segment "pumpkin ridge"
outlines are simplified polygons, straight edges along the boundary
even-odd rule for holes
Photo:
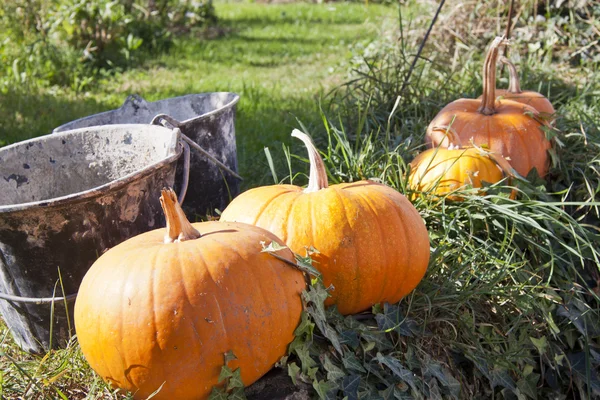
[[[265,201],[261,208],[256,215],[254,221],[250,224],[257,226],[259,220],[262,215],[271,204],[274,200],[283,195],[289,193],[295,193],[291,191],[281,191],[276,194],[276,195]]]
[[[353,245],[354,255],[353,259],[355,260],[354,265],[354,272],[356,279],[352,281],[346,281],[352,284],[354,290],[350,290],[350,288],[345,288],[342,290],[346,293],[356,293],[359,289],[357,284],[361,279],[362,277],[360,273],[361,268],[358,262],[359,258],[358,253],[357,246]],[[342,206],[344,216],[346,220],[348,228],[352,229],[352,224],[349,217],[346,209],[346,205],[343,197],[338,186],[331,187],[332,188]],[[363,294],[364,293],[360,292],[360,296],[350,296],[351,300],[351,304],[347,304],[347,308],[354,309],[358,300],[356,299],[362,298]]]
[[[124,325],[126,312],[124,310],[125,306],[125,302],[122,302],[119,318],[120,321],[118,335],[119,339],[122,341],[125,336],[124,333]],[[126,278],[121,281],[121,287],[118,293],[124,293],[123,289],[130,280],[133,271],[129,270],[129,272],[126,277]],[[121,265],[135,265],[135,263],[128,263],[129,259],[133,258],[134,253],[130,253],[121,261]],[[124,366],[125,365],[130,366],[134,364],[123,355],[122,352],[118,352]],[[126,379],[130,385],[137,387],[132,380],[129,374],[125,374]],[[110,372],[111,376],[117,376],[110,371],[110,365],[105,362],[105,366],[107,366]],[[104,357],[105,352],[102,352],[102,356]]]
[[[385,298],[384,294],[387,292],[387,288],[390,282],[389,275],[388,260],[385,247],[385,234],[382,229],[380,224],[376,223],[379,232],[380,240],[379,239],[380,246],[384,247],[380,253],[380,255],[383,255],[383,263],[386,267],[384,272],[384,276],[383,285],[381,285],[381,290],[377,298]],[[360,199],[364,201],[368,208],[372,212],[370,213],[376,217],[378,216],[374,209],[370,202],[370,198],[359,193],[356,193]]]
[[[264,309],[272,308],[266,299],[260,283],[260,279],[257,279],[254,274],[249,274],[251,279],[254,278],[255,282],[249,283],[247,284],[254,287],[256,292],[260,294],[261,301]],[[225,327],[225,320],[219,302],[214,293],[212,295],[218,310],[221,323],[221,328],[223,332],[223,336],[226,340],[228,350],[232,350],[232,348],[229,340],[229,336]],[[232,253],[245,262],[250,262],[250,260],[242,255],[237,249],[236,247],[227,242],[223,242],[211,235],[210,239],[221,246],[228,249]],[[250,353],[250,359],[256,359],[253,346],[246,346]],[[220,290],[221,288],[212,277],[212,274],[209,273],[216,288]],[[244,370],[243,373],[247,373]]]
[[[391,205],[391,209],[396,211],[394,214],[397,218],[402,230],[403,240],[399,241],[403,244],[403,249],[399,251],[397,249],[397,253],[402,254],[406,254],[407,267],[402,269],[403,273],[398,291],[391,296],[387,296],[380,301],[389,301],[390,297],[394,298],[401,294],[400,298],[404,296],[406,282],[408,273],[412,263],[413,255],[410,246],[406,246],[410,237],[411,237],[407,231],[406,226],[407,225],[404,217],[402,208],[398,207],[397,203],[384,194],[380,195],[384,201]]]
[[[281,229],[281,231],[279,235],[277,235],[282,242],[287,245],[288,233],[290,232],[289,227],[290,214],[291,216],[292,214],[292,210],[296,201],[300,196],[295,196],[289,203],[289,205],[284,214],[285,218],[283,222],[281,223],[281,227],[285,227],[285,229]],[[271,231],[270,229],[267,230]]]
[[[527,159],[527,166],[526,170],[531,171],[531,169],[535,167],[536,166],[532,166],[531,160],[533,159],[531,152],[532,150],[528,144],[521,130],[517,129],[517,127],[513,121],[509,121],[517,133],[518,138],[521,143],[521,149],[525,149],[527,156],[526,161]],[[512,162],[512,158],[511,156],[511,160]]]
[[[184,277],[184,264],[188,264],[180,261],[182,260],[181,253],[181,248],[182,247],[178,246],[177,255],[177,262],[179,265],[180,280],[182,283],[182,288],[183,296],[187,304],[190,309],[194,309],[194,305],[191,300],[190,292],[186,284],[187,280]],[[189,318],[189,323],[192,330],[197,341],[197,344],[193,346],[194,350],[198,352],[198,359],[203,355],[202,350],[202,342],[201,337],[196,326],[193,318]],[[192,256],[197,256],[201,252],[194,252]],[[201,268],[197,268],[196,272],[200,272]],[[198,265],[200,263],[195,262],[194,265]],[[200,348],[197,348],[199,344]]]
[[[294,231],[290,228],[290,223],[294,222],[293,221],[293,219],[289,217],[291,216],[289,215],[294,215],[293,212],[294,208],[295,208],[298,201],[301,197],[302,196],[296,196],[291,202],[288,214],[287,215],[285,223],[285,229],[282,229],[282,233],[287,237],[283,238],[279,238],[287,245],[288,241],[290,237],[289,233]]]

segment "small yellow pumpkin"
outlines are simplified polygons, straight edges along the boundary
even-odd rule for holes
[[[429,149],[419,154],[410,164],[409,185],[412,189],[424,192],[430,192],[435,195],[443,196],[453,192],[460,188],[470,186],[476,188],[481,188],[483,182],[494,183],[498,182],[505,177],[504,171],[490,155],[476,148],[457,148],[451,147],[447,149],[441,148]],[[460,196],[447,196],[452,200],[460,200]]]

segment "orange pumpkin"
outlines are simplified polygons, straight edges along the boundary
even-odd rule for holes
[[[540,114],[540,116],[548,120],[552,119],[556,111],[548,99],[538,92],[532,91],[525,91],[521,90],[519,76],[515,65],[505,57],[501,57],[500,61],[508,67],[509,75],[509,87],[507,90],[501,89],[496,89],[496,96],[531,106],[537,110]]]
[[[418,212],[404,196],[387,186],[367,180],[329,186],[326,171],[322,160],[309,137],[296,129],[292,135],[302,140],[308,149],[310,164],[309,183],[307,189],[292,185],[275,185],[251,189],[234,199],[221,215],[221,221],[237,221],[253,224],[269,230],[282,239],[294,252],[303,253],[311,246],[319,251],[313,255],[314,265],[322,274],[325,285],[334,287],[326,305],[336,304],[341,314],[350,314],[362,311],[380,302],[395,303],[415,288],[425,274],[429,258],[429,242],[426,228]]]
[[[505,99],[496,99],[495,91],[496,71],[496,63],[498,55],[498,48],[503,43],[503,38],[495,38],[486,56],[483,72],[483,95],[481,100],[473,99],[459,99],[445,106],[432,121],[428,127],[426,135],[426,142],[432,147],[448,147],[450,143],[446,133],[451,127],[463,143],[471,141],[477,146],[488,148],[492,152],[503,156],[520,175],[526,176],[535,167],[540,176],[545,176],[549,166],[549,160],[548,151],[551,147],[550,142],[542,129],[544,122],[537,118],[538,112],[532,107],[518,102]]]
[[[173,191],[163,191],[161,198],[167,221],[167,230],[154,230],[125,241],[102,255],[84,277],[75,306],[75,324],[82,351],[90,365],[101,377],[115,386],[133,392],[136,398],[145,398],[160,388],[155,399],[206,399],[217,384],[226,351],[232,351],[239,358],[229,364],[232,368],[240,367],[243,384],[249,385],[266,373],[284,355],[300,320],[302,309],[301,293],[306,286],[302,273],[262,250],[261,242],[279,241],[274,235],[260,228],[239,223],[211,222],[191,224],[186,219]],[[288,248],[278,254],[293,263],[295,258]]]
[[[429,149],[419,154],[410,164],[409,185],[412,189],[425,192],[430,192],[435,195],[443,196],[465,186],[471,186],[475,188],[481,188],[483,182],[494,183],[498,182],[504,178],[504,171],[490,155],[474,147],[461,149],[451,147],[447,149],[441,148]],[[447,196],[452,200],[460,200],[460,196]]]

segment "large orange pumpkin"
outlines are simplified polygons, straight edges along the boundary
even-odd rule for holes
[[[476,148],[455,148],[451,147],[447,149],[441,148],[429,149],[419,154],[411,163],[411,170],[409,176],[409,186],[414,190],[426,192],[430,191],[434,195],[443,196],[453,192],[460,188],[468,186],[479,188],[483,187],[483,182],[496,183],[503,179],[505,175],[503,170],[493,157]],[[459,200],[458,196],[452,196],[447,197],[452,200]]]
[[[307,248],[314,247],[319,252],[312,256],[315,261],[314,266],[321,272],[326,286],[333,285],[334,289],[326,305],[336,304],[341,314],[350,314],[362,311],[379,302],[395,303],[415,288],[425,274],[429,258],[429,242],[426,228],[418,212],[404,196],[387,186],[367,180],[328,186],[327,175],[322,159],[307,135],[295,129],[293,136],[302,139],[308,149],[310,164],[309,183],[307,189],[292,185],[276,185],[252,189],[235,198],[222,214],[221,221],[236,221],[250,223],[269,230],[282,239],[294,252],[304,253]]]
[[[503,89],[496,89],[496,96],[531,106],[537,110],[540,114],[540,116],[548,120],[552,119],[555,113],[555,109],[548,99],[540,93],[533,91],[523,91],[520,86],[520,82],[518,72],[515,65],[505,57],[501,57],[500,61],[507,66],[509,74],[509,88],[505,90]]]
[[[504,156],[520,175],[526,176],[535,167],[540,176],[545,176],[548,170],[549,162],[548,150],[552,147],[542,128],[544,124],[537,116],[538,112],[532,107],[518,102],[505,99],[496,99],[495,89],[496,73],[496,65],[499,47],[503,42],[503,38],[495,38],[488,52],[484,63],[483,76],[483,95],[481,100],[473,99],[459,99],[445,106],[432,121],[428,127],[426,135],[426,142],[433,147],[447,147],[451,144],[446,134],[450,126],[464,144],[472,140],[475,145],[487,148],[494,153]]]
[[[145,398],[160,388],[155,399],[206,399],[216,384],[227,352],[232,350],[238,359],[229,365],[233,368],[240,367],[243,383],[248,386],[268,371],[284,355],[300,320],[302,309],[301,293],[306,286],[302,273],[262,250],[261,242],[279,241],[274,235],[260,228],[239,223],[213,222],[189,224],[172,191],[163,191],[161,199],[167,220],[167,235],[163,229],[145,233],[120,244],[101,256],[84,277],[75,306],[75,325],[82,352],[91,366],[101,377],[117,387],[133,392],[136,398]],[[288,248],[278,254],[293,263],[295,258]]]

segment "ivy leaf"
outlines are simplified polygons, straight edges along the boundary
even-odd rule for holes
[[[237,358],[233,352],[231,350],[225,353],[224,354],[225,364],[227,365],[230,361],[237,360]]]
[[[233,376],[233,372],[229,366],[225,365],[221,367],[221,369],[218,382],[220,383],[229,378]]]
[[[350,370],[354,370],[360,372],[366,372],[365,368],[362,365],[355,355],[352,353],[346,353],[342,359],[342,362],[345,368]]]
[[[498,386],[512,390],[514,392],[516,392],[517,388],[515,383],[511,376],[509,375],[507,371],[498,369],[493,369],[490,373],[492,387]]]
[[[326,353],[323,357],[324,363],[323,361],[323,366],[327,372],[327,380],[334,382],[346,376],[346,373],[340,368],[334,364]]]
[[[229,379],[227,386],[227,390],[231,390],[237,388],[242,388],[245,386],[244,385],[241,378],[241,372],[240,368],[237,368]]]
[[[323,400],[327,399],[327,393],[332,389],[336,387],[332,385],[332,384],[324,380],[319,381],[315,379],[313,382],[313,387],[319,396],[320,399]]]
[[[316,379],[316,375],[319,369],[318,367],[312,367],[314,368],[309,368],[307,372],[307,376],[311,379]]]
[[[517,382],[517,387],[521,393],[527,396],[532,399],[537,400],[537,395],[538,391],[537,384],[540,378],[540,375],[535,373],[531,373],[522,379]]]
[[[452,397],[456,398],[460,395],[460,391],[461,387],[460,382],[454,378],[448,370],[442,367],[439,363],[435,362],[428,362],[425,368],[425,374],[436,378],[443,387],[447,388],[449,392]]]
[[[304,344],[301,348],[297,348],[295,351],[300,361],[302,368],[302,372],[307,372],[309,368],[314,367],[317,365],[310,355],[309,350],[309,346],[308,344]]]
[[[395,330],[400,323],[403,318],[400,312],[400,308],[396,305],[390,305],[385,302],[382,312],[375,315],[375,319],[376,319],[379,329],[383,331],[388,331]]]
[[[213,387],[213,388],[209,396],[208,400],[227,400],[227,395],[225,391],[221,388]]]
[[[302,296],[304,300],[307,305],[312,305],[306,308],[317,324],[320,322],[323,323],[326,321],[326,314],[325,310],[324,301],[328,298],[329,294],[321,283],[317,283],[317,285],[312,286],[307,290],[303,291]]]
[[[297,385],[297,381],[300,376],[301,371],[300,369],[295,362],[291,362],[293,363],[288,364],[288,374],[292,381],[294,385]]]
[[[358,348],[360,344],[360,340],[356,331],[352,330],[345,330],[340,333],[340,342],[341,344],[345,344],[349,346],[354,349]]]
[[[381,353],[377,353],[376,358],[378,362],[388,367],[393,373],[396,376],[403,381],[407,383],[415,390],[416,390],[414,379],[414,374],[409,370],[405,369],[403,365],[396,359],[390,356],[385,356]]]
[[[244,389],[242,388],[235,388],[228,397],[227,399],[230,400],[247,400],[246,395],[245,397]]]
[[[437,400],[441,400],[443,399],[436,379],[434,378],[433,378],[427,382],[427,385],[429,389],[429,394],[427,397],[428,399]]]
[[[530,337],[531,342],[532,342],[538,351],[540,355],[541,355],[545,354],[547,346],[547,340],[545,336],[542,336],[542,337],[538,339],[533,337]]]
[[[368,343],[374,343],[378,351],[390,350],[394,347],[385,334],[377,332],[372,332],[366,331],[361,333],[361,337]]]
[[[314,328],[315,324],[311,322],[309,316],[306,312],[302,312],[301,319],[300,323],[294,332],[294,335],[297,337],[305,335],[308,340],[312,340]]]
[[[261,252],[266,252],[268,253],[280,251],[289,248],[286,246],[284,246],[275,241],[269,243],[269,244],[265,246],[265,242],[261,242],[262,248]]]
[[[399,305],[390,305],[385,302],[382,312],[375,315],[375,316],[379,329],[386,332],[395,331],[401,335],[411,337],[419,332],[419,328],[415,321],[412,320],[405,317],[401,311]]]
[[[307,273],[312,276],[317,277],[321,276],[320,272],[312,265],[312,260],[310,256],[306,257],[302,257],[296,254],[296,262],[299,269],[304,272]]]
[[[360,375],[354,374],[347,376],[343,379],[342,383],[341,388],[345,397],[349,400],[358,400],[358,389],[360,385],[361,379]]]

